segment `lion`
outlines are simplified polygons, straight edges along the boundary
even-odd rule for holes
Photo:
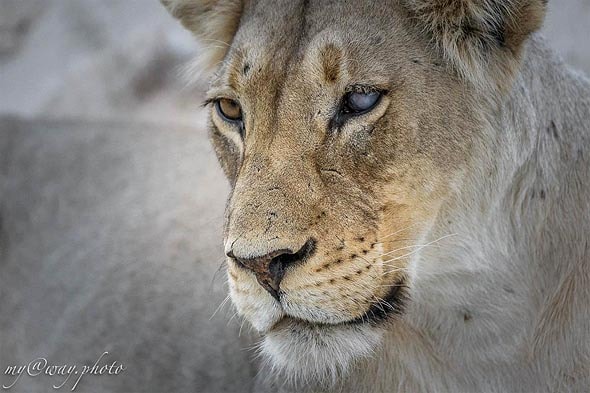
[[[209,135],[231,188],[225,216],[224,239],[230,296],[238,312],[263,336],[258,348],[265,363],[260,373],[267,387],[297,391],[404,392],[583,392],[590,384],[590,82],[569,69],[549,50],[538,32],[545,17],[546,0],[411,0],[391,1],[161,0],[168,10],[203,43],[205,65],[211,76],[206,103],[210,108]]]

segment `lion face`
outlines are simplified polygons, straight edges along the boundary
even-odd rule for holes
[[[185,25],[207,39],[215,24],[229,37],[208,93],[211,141],[233,188],[226,209],[224,238],[231,297],[240,314],[266,336],[262,348],[270,357],[273,367],[299,373],[307,362],[316,374],[330,375],[347,368],[354,357],[369,355],[379,341],[384,326],[403,314],[405,303],[411,302],[412,262],[424,245],[420,244],[447,198],[459,187],[469,167],[474,148],[485,127],[489,93],[462,79],[466,72],[453,70],[447,55],[432,48],[432,39],[407,7],[395,1],[381,8],[370,2],[308,2],[270,1],[232,2],[199,2],[171,8]],[[504,46],[516,54],[517,39]],[[224,42],[210,41],[211,46],[224,46]],[[498,92],[504,81],[497,77]],[[509,70],[509,63],[496,68]]]
[[[341,3],[309,7],[305,32],[301,32],[300,7],[288,2],[272,18],[256,16],[256,8],[240,28],[208,94],[211,105],[210,129],[215,149],[233,187],[225,220],[225,238],[230,292],[237,309],[255,328],[282,343],[303,331],[323,332],[362,327],[379,329],[382,322],[402,313],[410,278],[406,269],[409,258],[420,250],[420,238],[433,220],[452,183],[460,182],[473,132],[474,120],[469,111],[468,96],[457,80],[437,69],[423,41],[407,26],[399,9],[382,16],[381,11],[360,7],[343,14]],[[334,23],[324,24],[334,14],[340,15]]]

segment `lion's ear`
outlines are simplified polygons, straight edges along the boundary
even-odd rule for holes
[[[207,67],[212,68],[225,57],[234,36],[238,28],[243,8],[243,0],[160,0],[170,13],[181,22],[183,26],[193,33],[200,41],[203,45],[204,52],[201,56],[206,59],[203,65]]]
[[[544,19],[547,0],[403,0],[410,12],[444,56],[460,75],[476,83],[494,84],[500,87],[511,80],[519,65],[523,45],[528,36],[541,27]]]

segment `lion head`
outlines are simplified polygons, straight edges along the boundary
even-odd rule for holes
[[[543,21],[544,1],[413,0],[385,2],[353,1],[316,1],[162,0],[172,14],[201,39],[213,74],[208,94],[210,138],[232,188],[226,210],[224,238],[231,297],[238,310],[265,337],[261,347],[271,366],[295,378],[331,379],[349,369],[356,359],[370,355],[387,329],[403,316],[406,304],[412,301],[412,284],[426,236],[468,176],[473,176],[472,158],[480,150],[495,102],[507,91],[518,69],[524,40]]]

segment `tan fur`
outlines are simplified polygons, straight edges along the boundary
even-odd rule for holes
[[[208,99],[228,98],[240,102],[244,129],[226,121],[212,107],[210,123],[212,141],[232,188],[225,219],[226,252],[256,259],[275,250],[298,250],[312,238],[315,242],[315,253],[305,262],[289,267],[280,285],[280,302],[271,297],[250,272],[228,258],[230,293],[239,313],[265,336],[260,349],[267,359],[271,385],[287,383],[283,388],[364,392],[529,392],[582,391],[587,387],[590,325],[588,307],[590,210],[589,161],[590,86],[586,80],[571,73],[544,48],[542,40],[533,34],[541,25],[546,7],[543,0],[406,0],[381,3],[350,1],[246,1],[240,4],[241,14],[222,24],[194,13],[210,2],[178,0],[175,15],[198,35],[217,30],[229,45],[212,79]],[[334,120],[343,96],[352,89],[384,91],[382,98],[372,111],[339,123]],[[390,309],[388,321],[378,323],[355,323],[376,306]],[[401,295],[391,303],[383,301],[393,286],[402,286]]]
[[[498,85],[505,88],[509,87],[513,77],[518,68],[523,43],[530,34],[540,28],[545,14],[546,0],[507,0],[503,1],[485,0],[405,0],[414,18],[422,25],[434,44],[443,54],[459,74],[484,87],[492,87]]]

